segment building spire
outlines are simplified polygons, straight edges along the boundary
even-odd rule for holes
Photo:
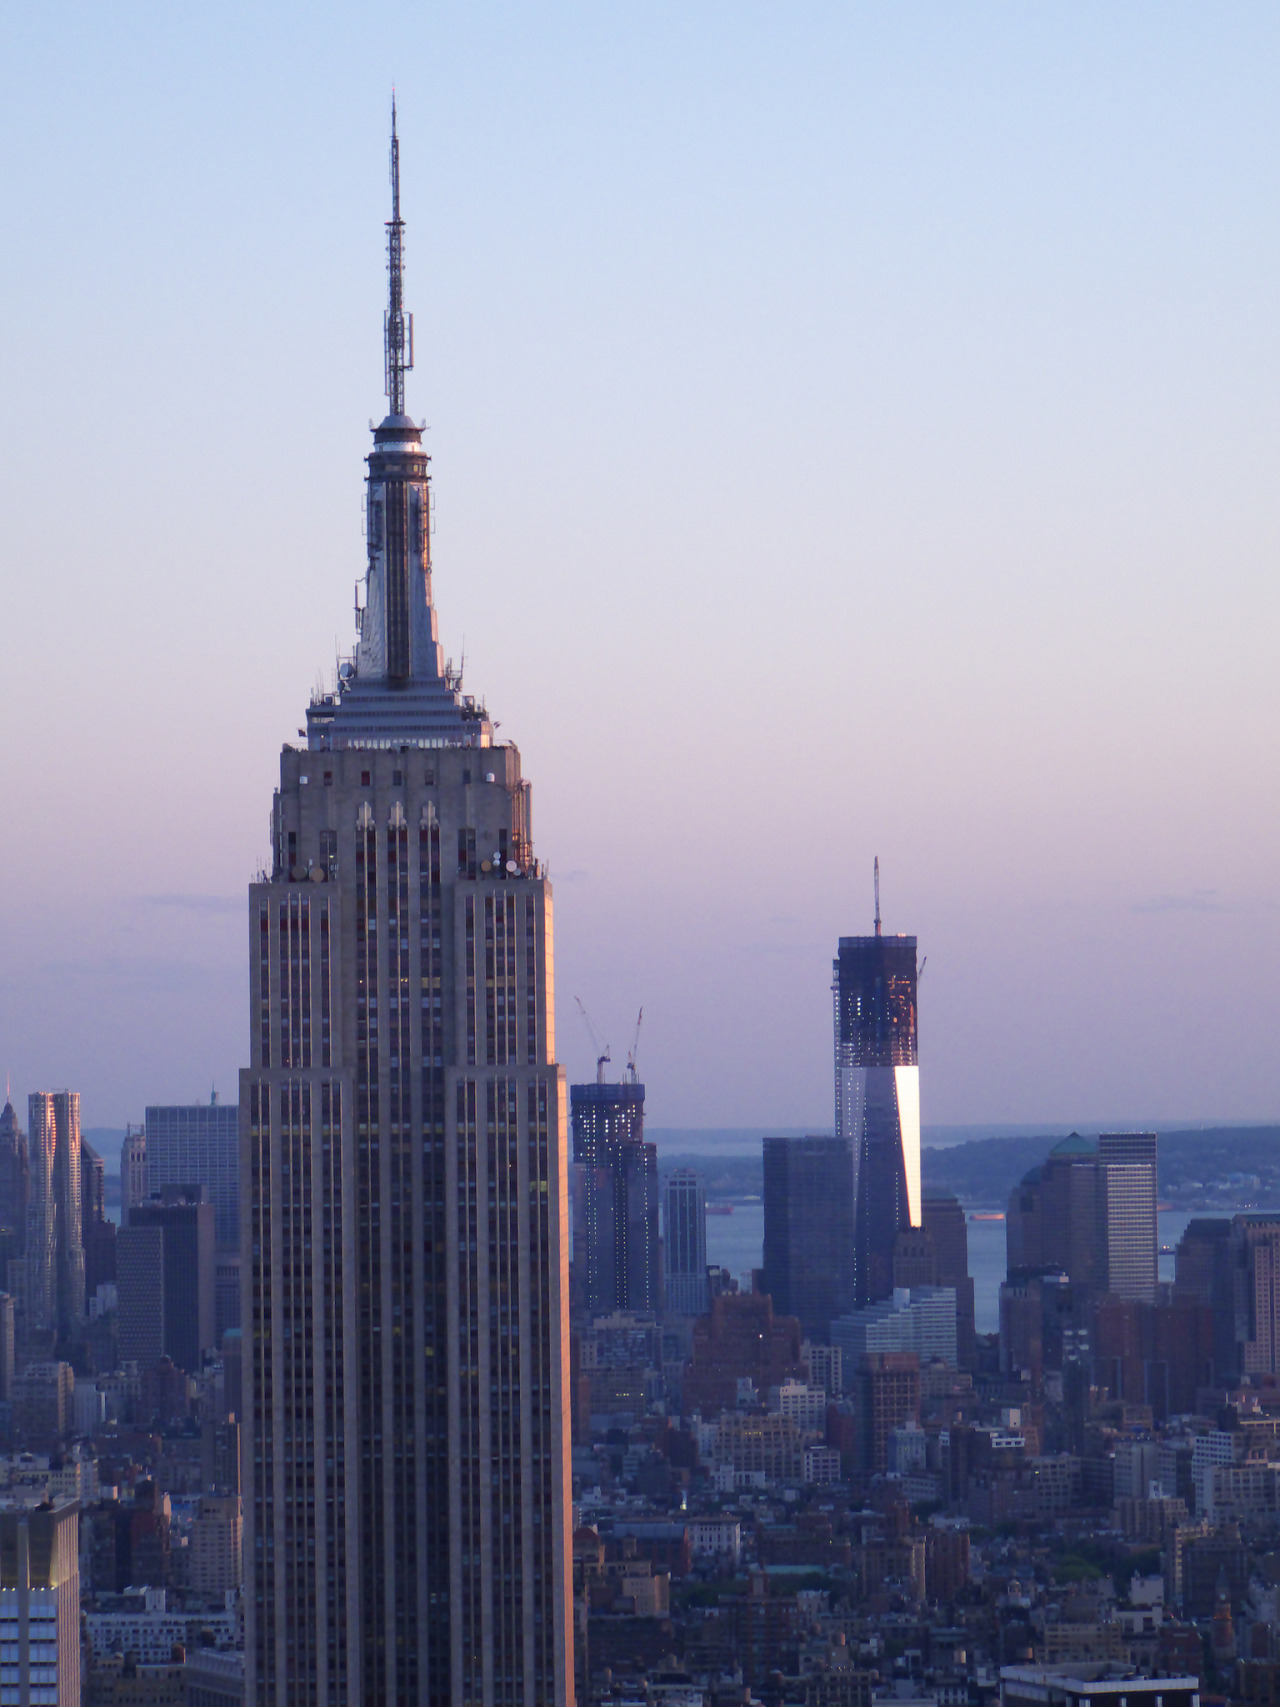
[[[880,906],[880,877],[878,855],[874,861],[874,894],[875,910],[874,929],[876,938],[882,935],[882,928]]]
[[[386,389],[390,416],[403,416],[405,412],[404,376],[413,366],[413,316],[405,314],[403,307],[403,222],[400,215],[399,158],[395,95],[393,87],[390,157],[390,177],[392,192],[392,218],[386,222],[388,237],[389,302],[384,321],[384,338]]]

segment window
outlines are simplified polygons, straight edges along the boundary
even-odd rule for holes
[[[369,786],[371,782],[371,772],[367,770],[361,771],[361,782],[362,786]]]

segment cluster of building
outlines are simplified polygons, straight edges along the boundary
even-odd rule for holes
[[[79,1095],[66,1091],[31,1095],[25,1132],[10,1102],[0,1116],[0,1260],[7,1287],[0,1300],[0,1702],[173,1707],[197,1698],[210,1707],[244,1701],[240,1444],[238,1110],[231,1104],[147,1108],[144,1126],[128,1132],[121,1160],[119,1223],[109,1211],[105,1163],[80,1132]]]
[[[1280,1554],[1280,1387],[1274,1353],[1280,1325],[1280,1214],[1191,1221],[1177,1249],[1175,1280],[1159,1281],[1154,1135],[1066,1139],[1014,1190],[1007,1217],[1008,1263],[999,1334],[976,1334],[965,1215],[954,1199],[921,1192],[918,1224],[901,1215],[884,1272],[860,1289],[849,1146],[838,1136],[764,1140],[765,1262],[742,1291],[709,1268],[704,1314],[686,1316],[657,1272],[655,1310],[575,1276],[572,1335],[577,1699],[584,1702],[930,1703],[1111,1701],[1199,1703],[1201,1693],[1271,1703],[1280,1687],[1276,1561]],[[573,1087],[575,1203],[587,1187],[579,1170],[603,1165],[593,1134],[608,1087]],[[644,1146],[635,1085],[614,1087],[630,1109],[617,1146]],[[617,1195],[598,1191],[616,1207],[591,1232],[625,1247]],[[678,1206],[667,1192],[664,1234],[698,1188],[683,1177]],[[577,1232],[574,1258],[598,1281],[591,1238]],[[646,1169],[639,1157],[611,1163],[616,1177]]]

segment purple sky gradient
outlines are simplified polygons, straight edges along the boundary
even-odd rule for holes
[[[535,841],[555,880],[559,1055],[575,1079],[592,1070],[577,994],[622,1061],[642,1002],[641,1068],[655,1125],[830,1124],[830,963],[837,936],[870,928],[872,856],[882,858],[885,927],[920,936],[922,1097],[925,1123],[1277,1117],[1280,396],[1280,15],[1273,6],[862,4],[438,5],[376,23],[365,7],[268,4],[11,7],[0,27],[1,263],[0,617],[7,640],[0,737],[0,1062],[15,1090],[78,1086],[88,1125],[122,1125],[148,1102],[233,1094],[247,1039],[245,886],[262,858],[279,748],[350,636],[368,417],[379,415],[388,86],[400,89],[408,296],[419,329],[409,408],[432,423],[441,633],[533,778]]]

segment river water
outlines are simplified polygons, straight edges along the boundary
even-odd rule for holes
[[[732,1275],[749,1286],[751,1270],[762,1265],[763,1207],[761,1202],[735,1201],[731,1215],[707,1214],[707,1259],[710,1264],[727,1268]],[[968,1221],[969,1272],[974,1281],[976,1330],[980,1333],[995,1333],[999,1327],[999,1287],[1006,1274],[1005,1221]],[[1168,1210],[1158,1214],[1158,1234],[1161,1247],[1175,1248],[1188,1222],[1203,1211]],[[1159,1258],[1160,1279],[1172,1281],[1174,1260],[1171,1254]]]

